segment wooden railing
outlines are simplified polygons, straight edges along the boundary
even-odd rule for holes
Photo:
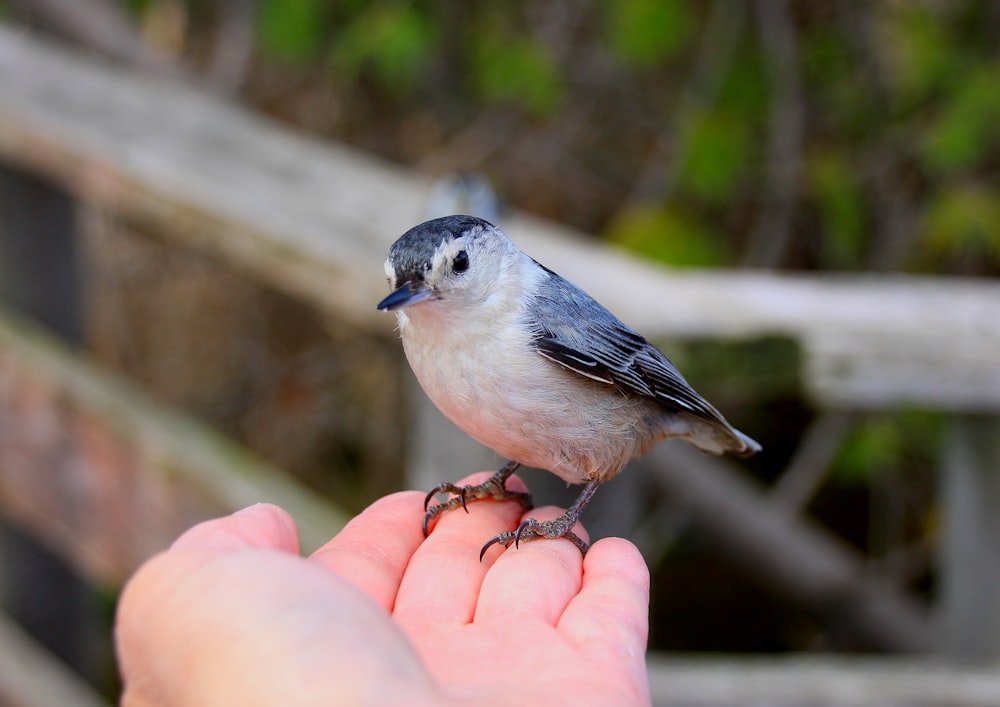
[[[776,334],[797,341],[804,359],[802,386],[820,408],[834,410],[923,406],[953,413],[949,452],[942,461],[944,500],[943,590],[937,614],[867,574],[861,559],[807,519],[782,510],[766,490],[704,457],[654,455],[652,475],[733,552],[772,545],[758,560],[778,582],[793,583],[816,612],[855,601],[854,622],[887,648],[972,655],[995,662],[1000,654],[1000,541],[1000,486],[995,480],[1000,461],[1000,284],[939,278],[775,275],[765,273],[664,270],[588,241],[568,230],[519,213],[504,219],[505,231],[529,253],[580,284],[648,337],[746,338]],[[425,216],[428,181],[348,148],[299,136],[266,119],[184,87],[101,64],[0,26],[0,161],[6,169],[43,179],[68,193],[80,209],[146,225],[170,241],[226,261],[254,279],[318,309],[324,316],[392,340],[392,320],[372,307],[386,290],[380,266],[390,241]],[[345,518],[341,511],[193,420],[155,403],[120,378],[96,368],[14,316],[0,313],[0,512],[29,528],[99,586],[113,586],[190,522],[256,501],[277,501],[301,523],[307,548],[334,534]],[[454,476],[436,455],[458,433],[437,423],[433,409],[417,404],[410,464],[419,485],[433,469],[437,480]],[[878,683],[880,671],[849,666],[828,672],[836,679]],[[657,695],[679,673],[651,659]],[[753,700],[751,677],[742,692],[719,698],[718,705]],[[997,674],[975,674],[976,683],[1000,689]],[[986,704],[961,691],[951,693],[955,704]],[[820,682],[800,694],[823,695]],[[69,485],[92,493],[62,494]],[[61,459],[47,453],[54,447],[67,452]],[[31,235],[0,232],[1,239]]]

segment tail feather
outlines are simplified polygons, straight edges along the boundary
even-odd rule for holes
[[[749,457],[761,451],[761,445],[747,435],[736,429],[722,419],[709,421],[691,416],[684,416],[682,425],[678,424],[679,420],[675,417],[673,423],[674,435],[684,438],[691,444],[702,451],[718,455],[729,454],[741,458]]]
[[[728,451],[733,454],[741,458],[745,458],[754,455],[762,450],[761,445],[749,436],[734,428],[730,428],[735,435],[743,445],[742,450],[732,449]]]

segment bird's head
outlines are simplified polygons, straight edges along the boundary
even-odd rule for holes
[[[436,302],[453,305],[475,305],[482,302],[495,292],[513,263],[523,256],[500,230],[487,221],[476,217],[455,215],[430,220],[407,231],[390,248],[385,270],[392,292],[377,305],[378,310],[398,310],[425,303]]]

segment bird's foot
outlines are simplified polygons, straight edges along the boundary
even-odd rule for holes
[[[589,548],[588,544],[572,531],[578,520],[583,509],[589,502],[601,482],[596,480],[588,483],[573,504],[564,512],[552,520],[540,522],[532,518],[524,519],[515,531],[504,531],[491,539],[481,548],[480,561],[491,546],[499,543],[508,548],[512,543],[517,547],[522,542],[539,538],[566,538],[575,544],[584,556]]]
[[[506,481],[519,467],[521,463],[510,461],[486,481],[480,484],[459,486],[448,482],[441,483],[432,489],[425,498],[424,507],[426,512],[422,524],[424,536],[428,537],[430,523],[442,513],[461,507],[468,512],[467,502],[490,498],[497,501],[517,500],[526,511],[534,507],[530,493],[513,491],[506,488]],[[439,493],[452,494],[452,497],[443,503],[430,506],[430,501]]]
[[[516,531],[504,531],[490,539],[482,548],[480,554],[480,561],[491,546],[498,544],[508,547],[513,543],[516,549],[520,543],[539,538],[565,538],[575,544],[585,556],[589,548],[588,544],[572,531],[578,519],[579,513],[573,513],[571,509],[554,519],[540,522],[532,518],[528,518],[521,522]]]

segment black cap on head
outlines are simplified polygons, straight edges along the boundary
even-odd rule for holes
[[[396,281],[392,286],[399,287],[405,282],[423,279],[425,268],[429,268],[434,252],[443,241],[460,237],[474,227],[492,228],[493,224],[481,218],[465,215],[453,215],[430,220],[413,227],[405,233],[390,247],[389,258],[395,271]]]

